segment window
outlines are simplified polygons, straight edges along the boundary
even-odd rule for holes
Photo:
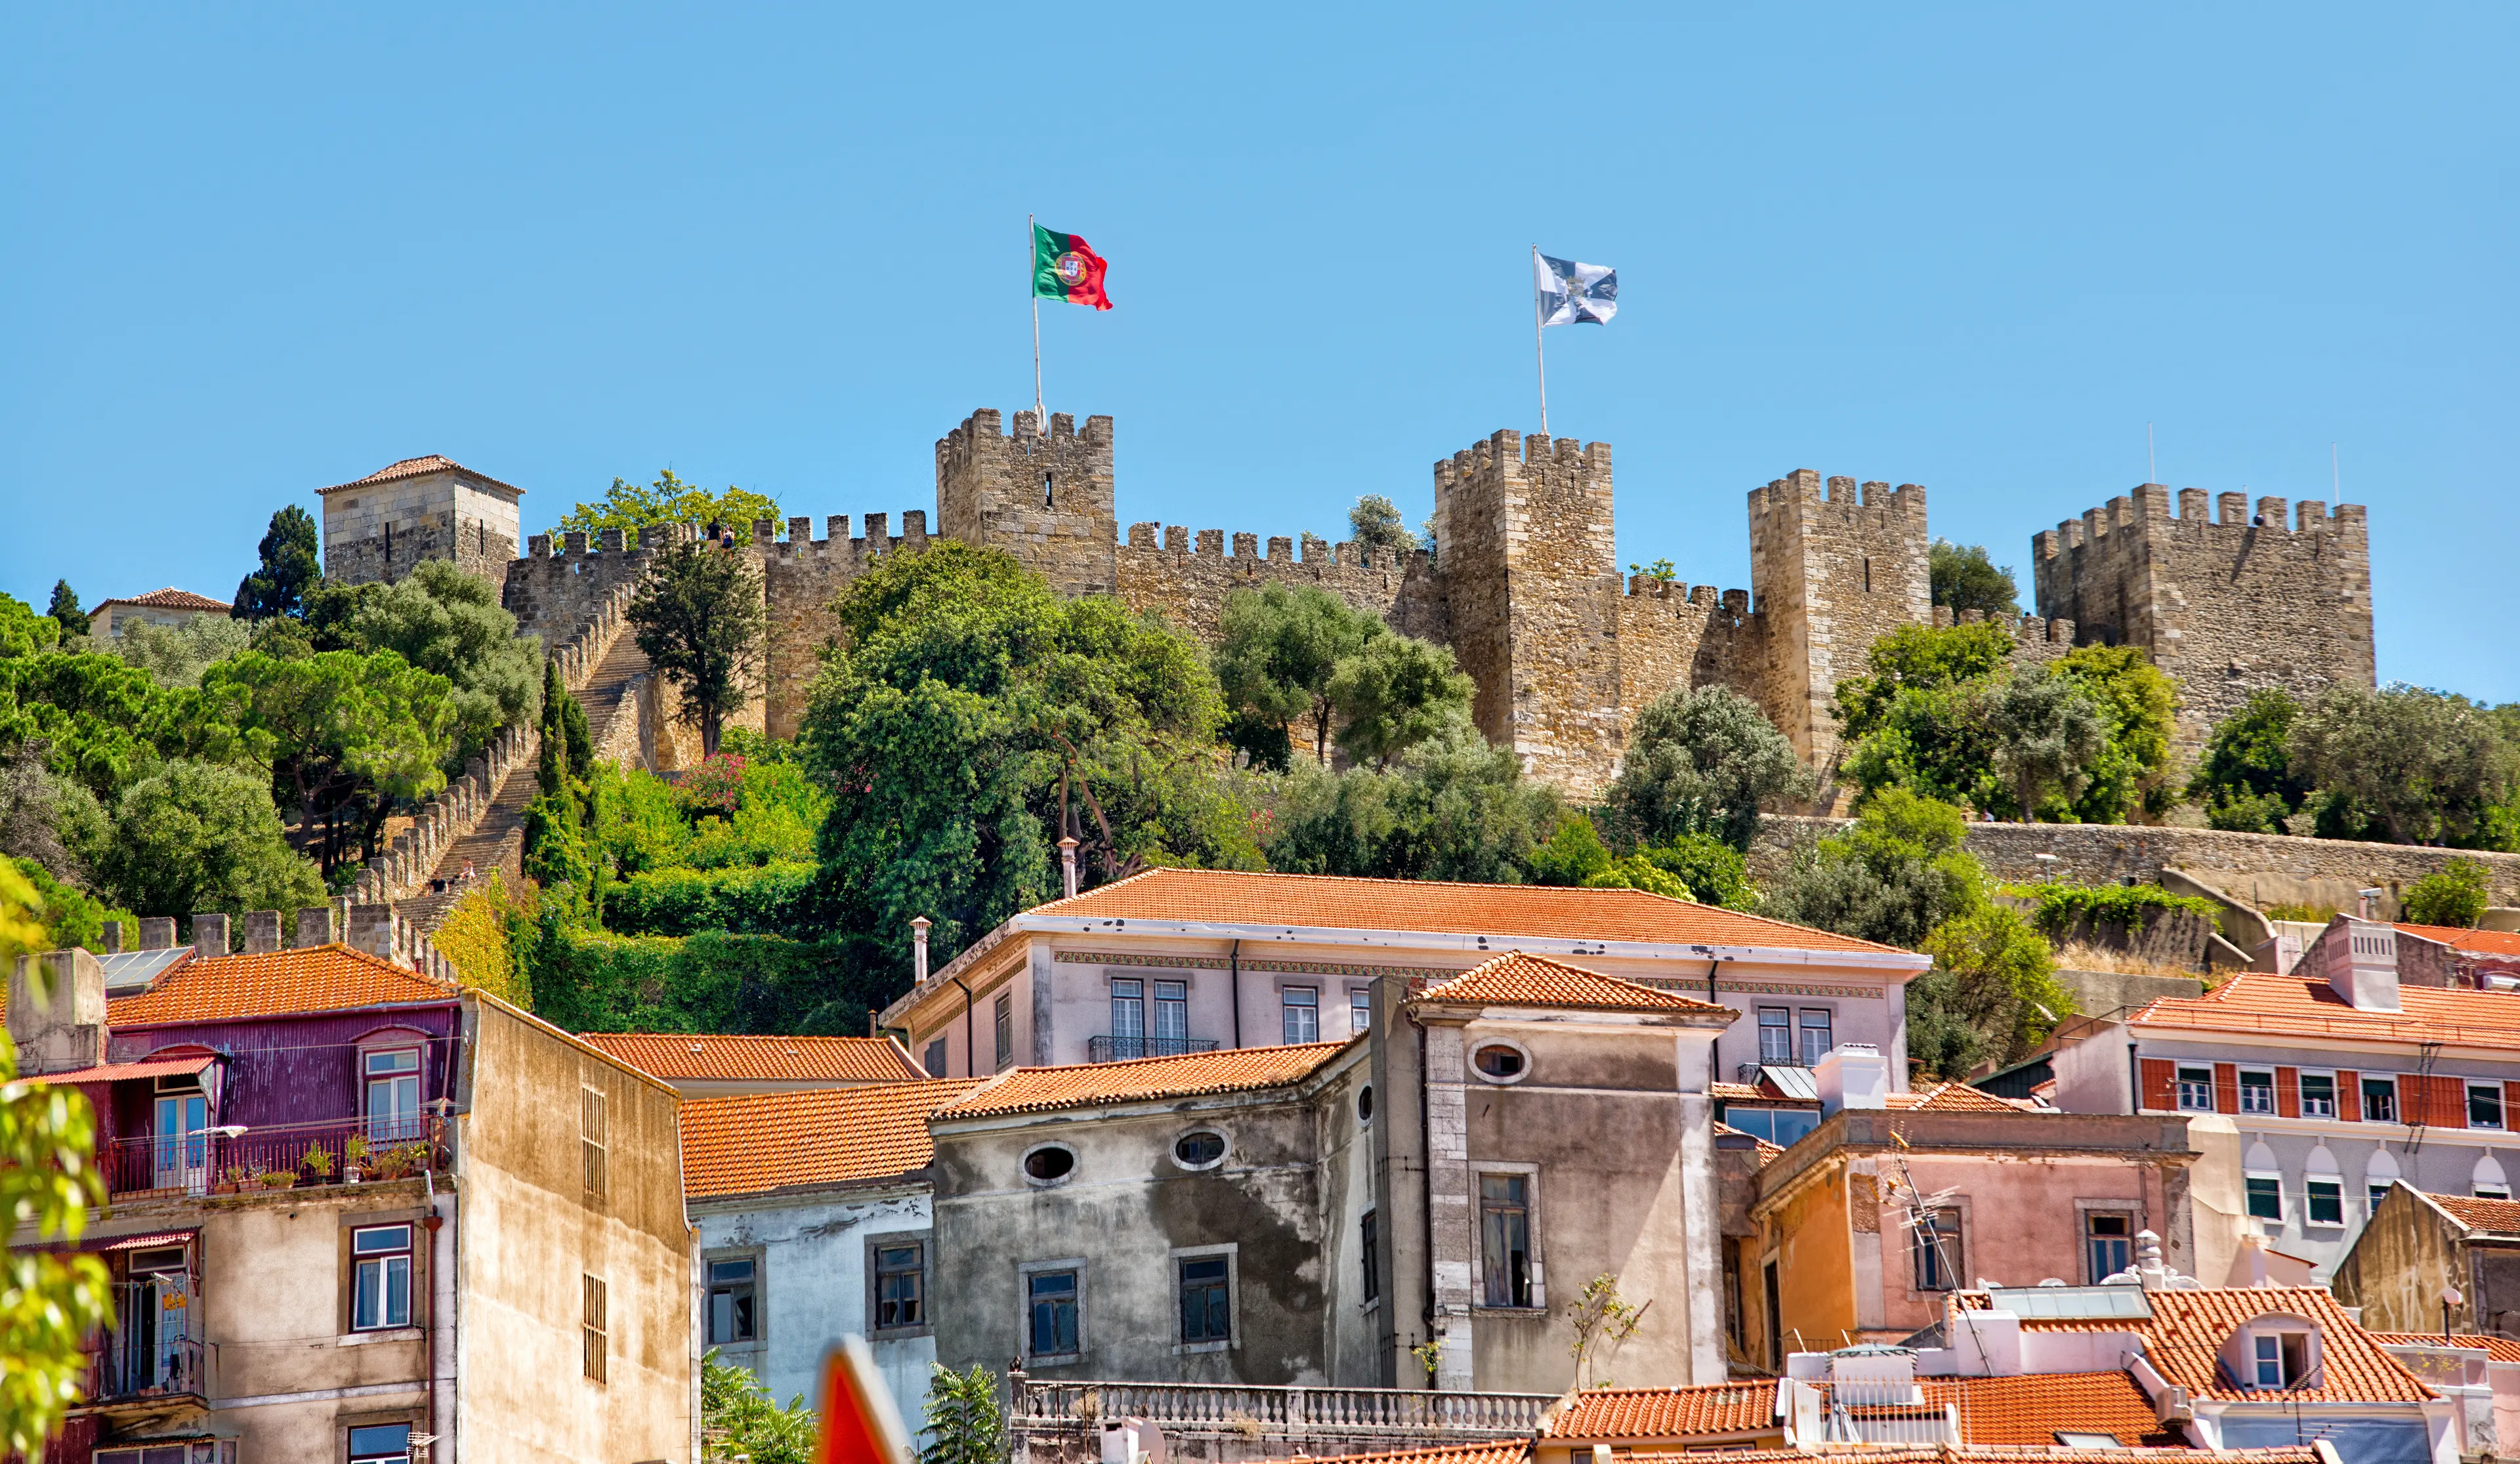
[[[2279,1221],[2284,1218],[2279,1176],[2252,1174],[2244,1176],[2246,1213],[2253,1218]]]
[[[1140,1043],[1145,1036],[1144,983],[1139,979],[1114,978],[1110,981],[1111,998],[1111,1035],[1114,1039],[1114,1057],[1127,1057],[1144,1055],[1140,1049],[1124,1044]]]
[[[351,1235],[353,1265],[353,1300],[351,1325],[353,1331],[383,1330],[410,1326],[413,1251],[413,1227],[407,1224],[355,1228]]]
[[[362,1052],[366,1119],[371,1138],[409,1140],[420,1135],[420,1052],[416,1047]]]
[[[2374,1213],[2387,1197],[2395,1181],[2391,1180],[2386,1182],[2374,1181],[2366,1183],[2366,1198],[2369,1209]]]
[[[1954,1289],[1964,1270],[1960,1211],[1954,1206],[1928,1210],[1914,1230],[1916,1290],[1922,1291],[1946,1291]]]
[[[1831,1049],[1831,1012],[1826,1009],[1804,1008],[1800,1012],[1800,1059],[1803,1066],[1816,1067],[1822,1056]]]
[[[2342,1225],[2344,1221],[2341,1179],[2313,1177],[2306,1180],[2306,1219],[2308,1223],[2322,1225]]]
[[[2108,1276],[2128,1270],[2131,1264],[2132,1217],[2129,1212],[2086,1212],[2084,1222],[2088,1284],[2101,1284]]]
[[[1075,1164],[1075,1152],[1063,1146],[1053,1144],[1038,1148],[1026,1154],[1022,1161],[1022,1169],[1029,1179],[1042,1184],[1055,1183],[1064,1179],[1072,1174]]]
[[[1820,1115],[1816,1109],[1776,1109],[1740,1106],[1727,1104],[1723,1121],[1728,1126],[1781,1146],[1788,1146],[1817,1128]]]
[[[2299,1080],[2301,1112],[2304,1117],[2334,1117],[2336,1113],[2335,1078],[2331,1075],[2303,1073]]]
[[[2501,1086],[2498,1083],[2471,1083],[2466,1086],[2468,1127],[2500,1130],[2503,1126],[2503,1106]]]
[[[2059,1430],[2053,1433],[2052,1437],[2059,1447],[2083,1450],[2119,1450],[2124,1446],[2117,1435],[2105,1433]]]
[[[1176,1141],[1173,1151],[1176,1162],[1186,1169],[1207,1169],[1221,1162],[1228,1146],[1222,1134],[1209,1131],[1198,1131],[1185,1134]]]
[[[948,1058],[947,1040],[940,1036],[927,1044],[922,1065],[928,1076],[932,1078],[947,1076],[946,1069]]]
[[[1372,994],[1369,988],[1358,988],[1350,990],[1350,1036],[1366,1035],[1372,1031]]]
[[[209,1176],[207,1097],[199,1090],[160,1092],[155,1098],[154,1187],[204,1189]]]
[[[1793,1057],[1790,1008],[1762,1007],[1758,1009],[1759,1061],[1765,1065],[1792,1065]]]
[[[710,1345],[742,1345],[757,1341],[756,1262],[748,1259],[710,1262],[707,1268],[708,1286],[706,1339]]]
[[[2478,1184],[2472,1188],[2472,1197],[2482,1199],[2491,1199],[2509,1200],[2510,1194],[2507,1185],[2498,1186]]]
[[[1181,1257],[1178,1263],[1181,1329],[1180,1340],[1184,1345],[1224,1342],[1231,1340],[1230,1260],[1228,1256]]]
[[[1369,1210],[1363,1214],[1360,1222],[1360,1247],[1362,1273],[1363,1299],[1370,1304],[1379,1299],[1378,1217],[1375,1211]]]
[[[914,1242],[895,1245],[878,1245],[874,1252],[875,1293],[875,1328],[878,1330],[927,1325],[928,1318],[924,1309],[924,1244]]]
[[[1526,1072],[1527,1064],[1525,1055],[1519,1047],[1505,1043],[1489,1043],[1476,1048],[1472,1058],[1473,1066],[1483,1077],[1496,1082],[1508,1082],[1520,1078]]]
[[[2253,1383],[2257,1389],[2283,1389],[2300,1384],[2307,1374],[2308,1335],[2304,1333],[2257,1333],[2252,1338]]]
[[[1029,1354],[1034,1357],[1075,1355],[1079,1351],[1079,1316],[1078,1274],[1072,1270],[1034,1272],[1027,1277],[1028,1330]]]
[[[1153,983],[1154,1008],[1154,1029],[1152,1035],[1157,1042],[1151,1055],[1181,1055],[1188,1052],[1187,982],[1159,980]]]
[[[410,1457],[411,1425],[407,1424],[354,1426],[348,1430],[348,1464],[404,1464]]]
[[[2213,1073],[2210,1067],[2180,1066],[2177,1070],[2177,1108],[2185,1111],[2213,1111]]]
[[[2238,1088],[2239,1108],[2242,1113],[2272,1115],[2275,1112],[2273,1074],[2270,1071],[2241,1070],[2238,1075]]]
[[[589,1196],[601,1197],[606,1193],[608,1179],[607,1162],[607,1097],[601,1089],[585,1087],[582,1090],[582,1137],[581,1148],[584,1190]]]
[[[1013,1057],[1013,1024],[1012,1004],[1012,993],[1002,992],[995,998],[993,1005],[993,1024],[995,1046],[995,1070],[1003,1070],[1012,1064]]]
[[[1319,1041],[1318,989],[1306,987],[1287,987],[1281,992],[1283,1029],[1282,1041],[1289,1045]]]
[[[1490,1307],[1531,1308],[1529,1176],[1518,1175],[1488,1175],[1480,1176],[1483,1304]]]
[[[1356,1115],[1361,1126],[1369,1124],[1372,1121],[1374,1110],[1374,1095],[1372,1087],[1369,1085],[1360,1089],[1356,1101]]]
[[[2398,1102],[2395,1079],[2386,1077],[2362,1077],[2360,1082],[2363,1117],[2365,1121],[2391,1123],[2398,1121]]]
[[[607,1315],[607,1286],[603,1279],[582,1273],[582,1370],[585,1378],[601,1383],[607,1381],[608,1338]]]

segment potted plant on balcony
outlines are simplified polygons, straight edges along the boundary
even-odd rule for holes
[[[252,1173],[244,1165],[231,1165],[224,1172],[223,1177],[214,1187],[214,1193],[236,1193],[243,1189],[252,1178]]]
[[[266,1189],[283,1189],[292,1187],[297,1183],[297,1174],[294,1168],[265,1170],[256,1176],[256,1182]]]
[[[354,1132],[347,1136],[344,1145],[343,1170],[344,1183],[357,1184],[362,1181],[364,1169],[369,1156],[369,1146],[365,1135]]]
[[[335,1165],[332,1154],[318,1143],[309,1143],[301,1167],[311,1175],[315,1183],[326,1182],[332,1175]]]

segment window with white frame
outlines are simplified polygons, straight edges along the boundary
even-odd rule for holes
[[[1155,980],[1153,984],[1153,1035],[1156,1044],[1153,1055],[1180,1055],[1188,1052],[1188,983],[1181,981]]]
[[[2262,1172],[2249,1172],[2244,1176],[2246,1214],[2253,1218],[2278,1221],[2284,1220],[2280,1175]]]
[[[2305,1181],[2306,1222],[2315,1225],[2340,1225],[2344,1224],[2343,1182],[2342,1178],[2312,1176]]]
[[[355,1332],[396,1329],[411,1325],[413,1248],[413,1225],[395,1224],[352,1229],[353,1297],[349,1329]]]
[[[2333,1074],[2303,1072],[2298,1078],[2301,1116],[2308,1118],[2331,1118],[2336,1116],[2336,1081]]]
[[[1959,1285],[1959,1277],[1965,1274],[1961,1212],[1958,1207],[1941,1207],[1923,1211],[1912,1230],[1915,1281],[1917,1291],[1950,1291]]]
[[[1787,1066],[1793,1063],[1792,1009],[1781,1007],[1760,1007],[1758,1013],[1759,1061],[1764,1065]]]
[[[363,1050],[364,1113],[370,1139],[403,1142],[420,1136],[420,1050],[417,1046]]]
[[[2241,1069],[2238,1073],[2239,1111],[2245,1114],[2272,1115],[2275,1111],[2274,1074],[2270,1070]]]
[[[1114,1040],[1114,1057],[1127,1057],[1144,1055],[1133,1048],[1124,1049],[1123,1044],[1141,1043],[1145,1035],[1144,981],[1134,978],[1111,978],[1110,983],[1110,1035]]]
[[[1073,1357],[1081,1353],[1081,1303],[1079,1270],[1071,1268],[1034,1270],[1025,1275],[1027,1315],[1027,1356],[1036,1360],[1053,1357]]]
[[[1358,1036],[1370,1033],[1372,1026],[1372,994],[1369,988],[1352,988],[1350,992],[1350,1036]]]
[[[1826,1008],[1802,1008],[1799,1013],[1800,1058],[1803,1066],[1816,1067],[1832,1046],[1832,1013]]]
[[[2299,1386],[2306,1381],[2310,1368],[2310,1338],[2307,1332],[2255,1331],[2251,1335],[2251,1385],[2255,1390],[2279,1391]]]
[[[599,1198],[606,1194],[608,1186],[608,1109],[607,1093],[593,1086],[581,1088],[581,1151],[583,1187],[587,1196]]]
[[[347,1430],[348,1464],[403,1464],[410,1458],[412,1428],[408,1423],[353,1426]]]
[[[1533,1306],[1530,1195],[1531,1176],[1524,1174],[1488,1175],[1479,1176],[1482,1304],[1494,1308],[1527,1308]]]
[[[2360,1078],[2361,1101],[2363,1120],[2367,1122],[2394,1123],[2399,1121],[2399,1101],[2396,1080],[2392,1077],[2363,1075]]]
[[[1232,1342],[1231,1257],[1225,1253],[1176,1257],[1180,1325],[1179,1342],[1186,1346]]]
[[[2209,1066],[2182,1066],[2176,1069],[2176,1106],[2182,1111],[2212,1111],[2214,1107],[2213,1090],[2213,1069]]]
[[[2502,1085],[2498,1082],[2471,1082],[2466,1085],[2467,1122],[2469,1128],[2499,1130],[2505,1127]]]
[[[1289,1045],[1320,1041],[1318,987],[1286,987],[1282,990],[1282,1041]]]
[[[2375,1213],[2387,1197],[2395,1183],[2395,1179],[2385,1180],[2374,1179],[2366,1182],[2366,1199],[2369,1210]]]

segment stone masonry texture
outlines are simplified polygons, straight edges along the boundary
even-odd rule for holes
[[[1725,590],[1617,570],[1610,446],[1504,430],[1434,464],[1434,550],[1373,551],[1313,537],[1118,520],[1112,418],[1016,413],[979,409],[935,442],[934,534],[1010,552],[1067,595],[1107,594],[1212,642],[1230,594],[1270,584],[1317,587],[1409,634],[1449,645],[1477,686],[1473,714],[1484,732],[1580,798],[1597,794],[1616,773],[1635,713],[1672,689],[1724,686],[1758,702],[1812,767],[1826,774],[1839,753],[1832,695],[1837,681],[1864,672],[1872,642],[1901,624],[1952,622],[1930,605],[1925,488],[1795,470],[1747,494],[1752,587]],[[2204,493],[2186,489],[2173,517],[2167,489],[2147,484],[2034,541],[2038,615],[2012,625],[2016,661],[2050,662],[2078,643],[2141,644],[2181,684],[2181,741],[2192,755],[2209,726],[2261,686],[2305,692],[2374,680],[2364,510],[2306,503],[2287,529],[2284,501],[2224,494],[2220,522],[2208,522]],[[518,556],[516,502],[445,472],[327,499],[326,573],[352,581],[397,578],[420,556],[450,557],[499,586],[522,629],[557,646],[573,643],[644,574],[654,551],[697,531],[690,525],[654,525],[629,544],[620,533],[531,536]],[[760,572],[769,628],[761,697],[742,720],[783,737],[796,733],[820,660],[839,633],[832,603],[883,555],[923,550],[932,526],[925,508],[865,514],[855,535],[850,515],[756,522],[740,549]]]

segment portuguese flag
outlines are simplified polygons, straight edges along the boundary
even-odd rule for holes
[[[1053,231],[1034,225],[1033,294],[1103,310],[1113,308],[1104,291],[1105,259],[1092,251],[1084,237]]]

